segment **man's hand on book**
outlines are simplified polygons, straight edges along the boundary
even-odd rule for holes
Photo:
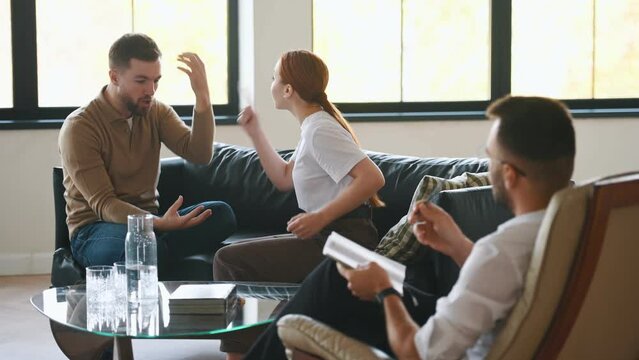
[[[338,262],[337,265],[338,272],[347,280],[349,289],[354,296],[359,298],[362,300],[371,301],[375,299],[375,295],[381,291],[392,286],[388,275],[384,269],[374,262],[369,263],[356,269],[348,268]]]
[[[409,217],[409,223],[413,224],[413,232],[419,242],[453,258],[459,266],[462,266],[473,247],[473,243],[466,237],[450,215],[440,207],[429,202],[419,201],[415,205]]]

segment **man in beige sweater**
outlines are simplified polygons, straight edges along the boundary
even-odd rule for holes
[[[188,127],[171,107],[153,99],[161,76],[160,51],[155,42],[146,35],[133,33],[124,35],[113,44],[109,52],[109,82],[93,101],[70,114],[65,121],[59,134],[59,147],[63,165],[67,219],[73,256],[83,266],[111,264],[124,258],[124,241],[127,230],[127,215],[146,213],[157,214],[159,205],[157,188],[160,168],[160,149],[162,142],[176,154],[194,163],[207,164],[211,161],[215,126],[204,64],[196,53],[182,53],[177,58],[183,64],[177,68],[188,76],[195,96],[192,127]],[[212,201],[181,209],[183,200],[181,195],[164,214],[154,218],[154,228],[158,235],[158,261],[160,277],[166,277],[172,259],[197,253],[213,253],[224,239],[235,230],[235,217],[230,207],[225,203]]]

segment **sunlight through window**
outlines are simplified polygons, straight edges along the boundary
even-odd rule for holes
[[[123,34],[129,32],[143,32],[152,37],[158,44],[163,54],[162,78],[157,94],[158,99],[172,105],[194,104],[194,98],[187,76],[177,69],[177,54],[184,51],[197,52],[205,63],[213,103],[227,103],[227,60],[227,2],[223,0],[164,0],[160,2],[148,0],[133,0],[133,9],[131,0],[67,0],[61,1],[37,0],[37,29],[39,105],[45,107],[68,106],[79,106],[91,100],[108,81],[108,50],[112,43]]]
[[[512,10],[512,93],[517,94],[534,94],[566,99],[616,98],[639,97],[639,48],[636,43],[639,32],[639,2],[626,0],[594,0],[590,1],[576,0],[540,0],[534,1],[514,0]]]
[[[402,102],[485,100],[490,97],[490,5],[488,0],[459,0],[449,1],[431,0],[377,1],[355,0],[346,2],[339,0],[322,0],[313,2],[313,50],[326,61],[330,70],[329,95],[335,102]]]
[[[9,108],[13,107],[13,86],[12,65],[11,28],[11,21],[10,0],[0,0],[0,108]]]

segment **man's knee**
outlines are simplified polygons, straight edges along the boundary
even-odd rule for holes
[[[101,237],[101,238],[93,240],[85,250],[84,252],[84,256],[89,265],[111,265],[115,262],[124,260],[125,255],[124,240],[118,237]]]
[[[90,224],[78,230],[78,232],[73,238],[72,243],[73,255],[83,266],[100,265],[111,265],[116,261],[124,260],[124,244],[127,228],[125,224],[119,224],[100,222],[101,223]]]
[[[236,223],[235,215],[231,207],[227,203],[219,201],[209,201],[211,202],[206,202],[202,204],[206,209],[210,209],[212,212],[214,217],[218,217],[221,220],[235,227]]]

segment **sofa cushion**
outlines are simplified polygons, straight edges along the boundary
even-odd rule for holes
[[[412,233],[412,227],[408,222],[408,214],[405,214],[397,224],[390,229],[382,239],[376,249],[376,252],[402,263],[408,263],[416,256],[421,245]],[[432,201],[434,196],[441,191],[474,186],[484,186],[489,185],[488,173],[482,173],[476,174],[468,173],[464,173],[451,179],[446,179],[434,176],[424,176],[417,187],[411,200],[408,212],[410,212],[416,202],[420,200]]]
[[[403,217],[408,212],[410,201],[418,185],[426,175],[447,179],[458,176],[466,172],[477,173],[488,171],[488,160],[476,158],[424,158],[366,151],[366,153],[382,172],[385,178],[385,186],[377,193],[387,206],[373,209],[373,221],[381,237]]]
[[[471,241],[475,242],[481,238],[495,231],[500,225],[513,217],[513,213],[506,207],[494,201],[491,186],[478,186],[442,191],[432,197],[432,202],[441,207],[448,212],[462,231]],[[422,245],[419,249],[419,255],[407,266],[406,275],[406,281],[415,286],[438,296],[444,296],[448,294],[458,277],[460,268],[450,257]]]
[[[284,316],[278,320],[277,327],[278,335],[287,349],[287,357],[291,358],[290,353],[291,349],[298,349],[319,356],[319,358],[327,360],[364,360],[371,359],[378,360],[391,359],[387,354],[364,343],[349,337],[325,324],[303,315],[295,314],[290,314]]]

